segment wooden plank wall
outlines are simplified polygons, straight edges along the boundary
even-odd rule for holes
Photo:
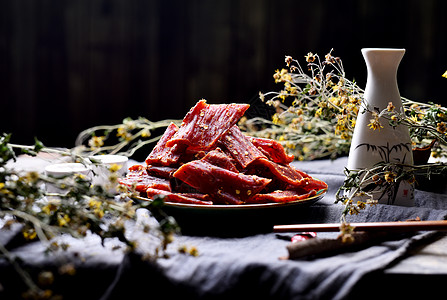
[[[364,86],[366,70],[359,50],[363,47],[402,47],[407,49],[398,77],[402,94],[416,100],[446,102],[445,91],[447,80],[440,77],[447,68],[446,53],[447,49],[446,22],[447,0],[407,0],[393,1],[373,0],[351,1],[295,0],[91,0],[0,0],[0,100],[1,106],[0,131],[13,132],[15,142],[32,143],[34,135],[50,145],[72,146],[78,132],[93,125],[118,123],[127,116],[135,117],[144,116],[152,120],[182,117],[197,100],[205,97],[210,103],[229,102],[254,102],[259,91],[275,89],[272,76],[275,69],[283,67],[285,54],[301,58],[309,51],[319,52],[322,56],[333,47],[343,61],[348,75]]]

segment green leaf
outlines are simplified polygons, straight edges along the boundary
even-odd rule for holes
[[[37,153],[39,152],[45,147],[42,142],[35,137],[34,151]]]

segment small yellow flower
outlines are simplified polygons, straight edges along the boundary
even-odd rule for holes
[[[286,147],[293,150],[294,149],[296,148],[296,145],[292,143],[288,142],[286,142]]]
[[[409,120],[414,123],[418,123],[418,119],[417,116],[414,115],[410,117]]]
[[[368,123],[369,128],[374,130],[378,129],[380,131],[381,127],[382,129],[383,127],[377,119],[371,119],[369,125]]]
[[[342,96],[340,101],[340,105],[344,105],[349,102],[348,98],[345,94],[344,96]]]
[[[94,208],[96,209],[100,208],[102,203],[100,203],[102,202],[97,200],[91,199],[90,199],[88,204],[90,208]]]
[[[287,98],[288,94],[287,91],[283,90],[281,90],[279,95],[277,96],[283,101]]]
[[[187,252],[187,246],[185,245],[180,245],[178,249],[178,252],[184,254]]]
[[[25,239],[28,240],[32,240],[36,238],[37,236],[37,234],[34,229],[29,229],[22,232],[22,233]]]
[[[342,240],[342,242],[347,243],[352,242],[354,239],[353,234],[355,227],[350,225],[351,224],[347,223],[343,222],[340,226],[340,233],[339,238],[343,239]]]
[[[366,208],[366,203],[362,201],[357,201],[357,207],[361,210],[365,208]]]
[[[52,212],[56,211],[58,207],[57,203],[53,202],[49,202],[48,204],[43,207],[42,208],[42,212],[43,212],[48,215],[51,215],[52,213]]]
[[[390,112],[394,111],[395,107],[392,102],[389,102],[387,106],[387,110]]]
[[[131,134],[128,130],[126,126],[119,126],[117,130],[117,137],[119,137],[127,141],[131,140],[132,135]]]
[[[308,94],[312,96],[317,94],[317,90],[315,88],[311,88],[310,90],[309,88]]]
[[[315,54],[314,54],[310,52],[305,56],[306,61],[309,63],[310,63],[314,62],[316,58]]]
[[[80,179],[83,180],[87,180],[88,178],[85,174],[77,173],[76,172],[75,177]]]
[[[390,183],[394,182],[394,181],[396,177],[396,173],[389,171],[385,173],[385,177],[384,175],[386,181]]]
[[[94,212],[97,217],[101,219],[104,215],[104,211],[101,209],[95,209]]]
[[[329,102],[336,106],[339,106],[340,103],[339,100],[341,98],[337,97],[331,97],[327,100],[329,100]]]
[[[291,85],[290,82],[286,82],[285,85],[285,90],[291,95],[297,95],[298,93],[298,91],[296,87]]]
[[[129,118],[125,118],[127,119],[124,119],[123,123],[127,128],[128,130],[132,130],[136,128],[136,125],[135,121]]]
[[[347,92],[345,88],[341,87],[337,90],[337,94],[341,97],[345,97],[347,96]]]
[[[379,132],[381,128],[383,128],[379,120],[379,116],[376,112],[372,112],[372,119],[370,119],[370,123],[368,124],[369,128],[374,130],[379,129]]]
[[[281,78],[280,71],[277,69],[274,74],[273,77],[275,79],[275,83],[281,82],[280,81]]]
[[[276,70],[274,75],[273,76],[274,80],[275,78],[275,83],[282,82],[284,82],[291,81],[292,77],[291,76],[286,69],[283,68],[281,71],[277,70]]]
[[[114,164],[112,164],[109,168],[110,172],[115,172],[119,171],[122,167],[122,165]]]
[[[353,96],[352,95],[348,97],[350,102],[351,103],[355,105],[356,105],[360,104],[361,100],[359,97]]]
[[[445,71],[445,72],[442,76],[442,77],[447,78],[447,71]]]
[[[88,145],[93,149],[102,147],[104,144],[105,136],[94,136],[88,141]]]
[[[410,108],[410,109],[415,110],[420,110],[420,108],[418,104],[415,103],[411,105]]]
[[[325,55],[325,61],[328,63],[335,63],[335,58],[329,53]]]
[[[6,186],[5,183],[1,182],[0,183],[0,194],[5,194],[3,195],[11,194],[13,193],[4,186]]]
[[[347,132],[343,132],[340,136],[341,139],[344,140],[350,140],[351,137]]]
[[[61,228],[62,227],[66,225],[70,222],[71,219],[70,218],[67,214],[60,214],[62,215],[58,215],[57,220],[58,220],[58,224]]]
[[[191,248],[190,246],[189,253],[190,255],[195,257],[199,255],[199,253],[198,249],[194,246],[192,246]]]
[[[141,137],[146,138],[150,137],[151,135],[151,133],[149,129],[145,128],[146,129],[143,129],[141,133]]]
[[[383,181],[382,180],[379,175],[376,174],[372,176],[372,180],[373,180],[375,184],[379,184]]]
[[[437,131],[441,133],[445,133],[447,131],[447,127],[445,123],[443,122],[441,122],[437,124]]]

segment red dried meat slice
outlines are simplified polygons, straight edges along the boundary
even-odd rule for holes
[[[200,149],[186,148],[181,155],[180,160],[179,159],[180,164],[188,162],[193,160],[197,160],[203,158],[207,153],[208,152]]]
[[[295,187],[299,187],[305,185],[312,178],[307,174],[298,170],[290,165],[282,165],[269,160],[264,158],[258,158],[250,167],[250,172],[252,172],[259,176],[278,180],[286,185],[289,185]],[[278,188],[282,189],[283,185]]]
[[[192,148],[208,150],[213,149],[215,145],[222,135],[241,118],[250,105],[246,104],[226,104],[212,105],[206,104],[206,100],[201,100],[189,111],[183,120],[181,127],[179,129],[170,140],[166,142],[166,146],[171,147],[175,145],[185,145]]]
[[[162,178],[168,179],[170,178],[170,174],[176,170],[176,168],[169,167],[165,166],[158,166],[148,165],[146,169],[148,174],[149,175]]]
[[[189,193],[188,192],[186,193],[182,193],[184,196],[192,198],[203,201],[212,202],[212,200],[210,196],[208,194],[194,193],[193,192]]]
[[[248,138],[242,133],[237,125],[233,125],[221,139],[220,142],[224,146],[243,169],[247,168],[252,162],[260,158],[268,159],[261,151],[254,146]]]
[[[307,191],[316,190],[318,191],[323,189],[327,189],[328,187],[328,185],[324,182],[320,180],[310,177],[308,178],[307,178],[304,184],[300,186],[300,188]],[[293,189],[294,187],[292,186],[289,188]]]
[[[216,148],[216,149],[209,152],[202,158],[202,160],[210,163],[216,166],[229,170],[233,172],[238,172],[238,170],[235,165],[233,159],[223,152],[220,148]]]
[[[202,193],[211,195],[210,196],[219,203],[238,204],[242,204],[244,200],[248,199],[265,188],[271,180],[253,175],[247,175],[227,170],[213,165],[203,160],[196,160],[183,165],[173,174],[173,176],[193,187]]]
[[[172,138],[179,129],[173,122],[167,128],[162,136],[159,140],[156,145],[146,159],[146,164],[149,165],[170,166],[175,165],[178,163],[181,153],[183,149],[178,145],[166,146],[167,142]]]
[[[248,137],[254,146],[258,148],[261,152],[274,162],[285,165],[290,163],[294,160],[294,156],[287,154],[283,146],[278,142],[274,140],[270,139],[254,137]]]
[[[199,191],[193,187],[175,177],[171,176],[170,181],[171,190],[172,192],[185,193],[198,193]]]
[[[303,200],[316,195],[315,189],[305,193],[301,193],[293,190],[286,190],[284,191],[275,191],[271,193],[265,194],[257,194],[252,198],[247,201],[247,203],[268,203],[272,202],[283,203],[295,201]]]
[[[129,168],[129,171],[125,178],[120,179],[119,182],[121,184],[130,187],[134,186],[137,191],[141,193],[145,192],[149,188],[155,188],[164,190],[169,191],[171,190],[169,180],[148,175],[145,166],[140,165],[136,165]]]
[[[194,198],[194,194],[190,194],[174,193],[168,191],[157,189],[152,188],[148,188],[146,191],[147,195],[148,198],[152,198],[156,195],[162,195],[166,197],[164,202],[183,203],[190,204],[211,205],[214,203],[210,201],[206,201]]]

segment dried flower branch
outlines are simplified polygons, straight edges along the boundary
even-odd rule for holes
[[[300,160],[308,160],[326,157],[335,158],[349,152],[350,141],[362,98],[363,92],[355,83],[346,79],[341,59],[333,56],[331,50],[322,61],[317,54],[310,53],[306,54],[307,70],[306,73],[298,61],[287,55],[286,62],[288,69],[277,70],[273,76],[276,83],[281,83],[285,86],[281,91],[277,92],[260,93],[260,99],[277,110],[271,121],[260,118],[245,120],[242,124],[251,135],[268,137],[279,141]]]
[[[379,130],[387,123],[392,126],[402,124],[409,127],[413,147],[425,147],[430,144],[433,157],[447,157],[447,109],[437,104],[416,102],[402,97],[403,108],[399,112],[391,103],[382,112],[369,106],[363,95],[364,91],[353,81],[347,80],[341,59],[333,56],[333,49],[321,60],[319,55],[309,52],[304,58],[307,64],[304,69],[298,61],[289,56],[284,57],[287,68],[276,70],[273,76],[276,83],[283,85],[281,90],[264,93],[260,92],[260,100],[275,108],[276,112],[271,120],[258,117],[250,119],[243,119],[240,125],[250,135],[276,139],[299,160],[309,160],[321,158],[334,158],[348,154],[357,116],[360,111],[370,112],[372,117],[368,126],[372,130]],[[346,179],[336,195],[336,202],[346,205],[340,221],[346,223],[346,215],[358,213],[368,205],[376,205],[376,194],[385,192],[397,186],[403,181],[414,182],[417,176],[447,175],[447,164],[441,163],[412,165],[384,162],[368,169],[356,170],[345,170]],[[447,78],[446,72],[442,76]]]
[[[58,149],[45,147],[40,141],[36,140],[34,146],[18,145],[10,142],[11,135],[3,134],[0,138],[0,218],[5,221],[1,229],[6,230],[16,223],[21,224],[21,233],[25,240],[40,240],[49,252],[67,249],[69,245],[59,245],[55,238],[62,234],[68,234],[76,238],[83,238],[89,232],[99,236],[103,241],[108,238],[116,238],[122,243],[121,250],[126,251],[143,251],[144,258],[154,260],[160,256],[164,256],[167,245],[172,241],[172,235],[176,233],[178,229],[174,220],[162,212],[163,197],[159,197],[150,202],[135,203],[129,199],[134,194],[127,189],[118,197],[113,197],[106,188],[100,185],[91,185],[90,181],[85,175],[77,174],[63,178],[56,178],[35,172],[18,172],[8,167],[6,163],[16,160],[16,152],[32,155],[37,155],[42,152],[51,153],[67,157],[85,164],[92,163],[88,158],[93,152],[80,152],[79,147],[74,150]],[[144,240],[151,242],[142,250],[127,233],[125,223],[129,220],[137,221],[137,209],[145,209],[158,219],[157,225],[143,225],[143,230],[149,238]],[[1,245],[0,250],[0,256],[10,261],[29,289],[23,296],[38,299],[47,297],[49,292],[40,286],[38,280],[31,278],[7,248]],[[140,126],[139,134],[150,128],[157,128],[166,123],[145,123]],[[93,150],[102,152],[106,150],[123,149],[124,141],[121,141],[117,146],[97,147]],[[42,187],[47,184],[55,185],[61,193],[49,193]],[[116,178],[115,173],[119,168],[111,168],[111,178]],[[131,142],[138,134],[134,134],[125,142]],[[128,147],[128,153],[133,153],[136,147]],[[97,132],[97,128],[83,132]],[[113,128],[121,129],[121,125]],[[108,126],[106,130],[111,130]]]
[[[145,118],[141,117],[137,119],[125,118],[121,124],[96,126],[83,131],[78,135],[73,152],[77,154],[82,154],[82,156],[90,156],[98,154],[118,154],[130,157],[138,150],[157,141],[161,137],[152,135],[158,129],[166,128],[172,122],[180,125],[181,120],[164,120],[153,122]],[[105,144],[111,142],[107,145]]]

